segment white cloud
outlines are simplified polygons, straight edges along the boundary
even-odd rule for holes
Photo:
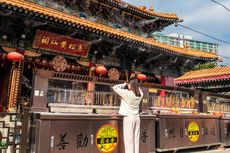
[[[210,5],[210,4],[197,9],[195,10],[197,11],[187,13],[184,17],[185,21],[184,20],[184,24],[189,25],[197,25],[204,30],[208,30],[211,32],[209,29],[211,29],[215,31],[218,30],[218,32],[223,32],[223,31],[228,29],[230,24],[230,19],[229,21],[230,15],[230,11],[229,13],[224,9],[221,7],[217,5]],[[226,5],[230,5],[230,1],[223,3]],[[214,33],[213,31],[212,33]]]

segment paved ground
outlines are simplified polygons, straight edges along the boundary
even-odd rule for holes
[[[182,150],[180,152],[180,150],[175,153],[229,153],[230,153],[230,147],[228,148],[221,148],[217,146],[215,146],[213,147],[208,149],[206,148],[200,148],[196,149],[192,148],[194,149]],[[166,153],[174,153],[173,151],[168,151],[170,152],[163,152]]]
[[[190,150],[183,151],[179,151],[176,153],[230,153],[230,149],[229,148],[227,149],[214,149],[206,150],[202,149],[190,151]]]

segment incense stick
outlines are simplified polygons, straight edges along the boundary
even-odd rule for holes
[[[127,83],[129,81],[128,76],[128,72],[129,71],[125,70],[126,79]]]

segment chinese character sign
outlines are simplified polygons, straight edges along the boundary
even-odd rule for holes
[[[82,148],[87,147],[88,143],[88,139],[87,135],[83,135],[83,133],[79,133],[81,134],[78,134],[76,139],[77,143],[77,149],[80,148]]]
[[[140,140],[144,143],[148,142],[147,141],[148,136],[147,131],[147,129],[146,129],[142,131],[141,130],[140,136]]]
[[[67,144],[68,146],[69,142],[66,142],[65,139],[67,135],[67,133],[63,133],[65,134],[60,134],[59,138],[59,142],[56,146],[60,149],[58,150],[65,150]]]
[[[191,122],[188,127],[188,136],[190,141],[194,142],[198,141],[200,134],[200,130],[198,124],[195,122]]]
[[[97,131],[96,138],[96,145],[100,152],[107,153],[111,153],[116,149],[118,142],[118,131],[111,125],[104,125]]]
[[[88,52],[90,48],[90,43],[85,41],[80,40],[69,37],[56,34],[39,30],[38,29],[33,43],[33,48],[40,49],[42,49],[48,51],[59,53],[71,55],[76,56],[88,57]]]

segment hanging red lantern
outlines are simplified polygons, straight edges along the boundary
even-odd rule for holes
[[[107,69],[103,66],[98,66],[96,69],[96,73],[100,74],[101,75],[105,75],[107,73]]]
[[[137,77],[138,80],[141,81],[146,81],[147,80],[147,76],[143,74],[138,74]]]
[[[9,54],[8,52],[7,59],[13,62],[17,62],[22,61],[24,56],[22,54],[15,52],[10,52]]]

